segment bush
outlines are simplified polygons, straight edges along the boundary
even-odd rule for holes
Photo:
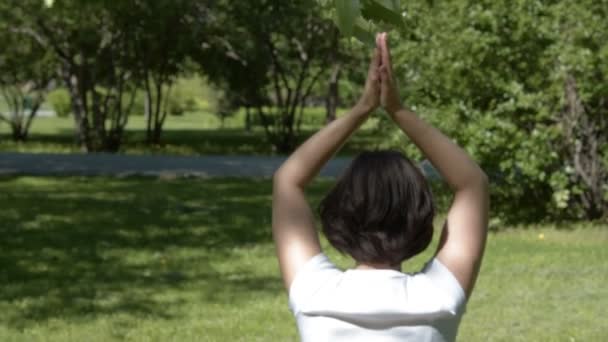
[[[183,115],[187,108],[187,104],[188,100],[185,95],[181,88],[175,87],[170,93],[168,98],[164,99],[169,102],[167,102],[167,110],[169,115],[175,116],[179,116]]]
[[[71,99],[69,93],[66,89],[60,88],[54,90],[47,95],[47,100],[58,117],[66,117],[70,115],[71,111]]]
[[[602,19],[607,7],[590,0],[577,2],[533,3],[525,2],[481,2],[464,6],[465,2],[443,2],[427,8],[424,2],[408,2],[408,6],[422,6],[408,9],[421,32],[429,32],[425,39],[404,40],[393,48],[394,67],[406,104],[465,148],[487,173],[491,180],[492,216],[502,222],[537,222],[542,220],[595,219],[608,216],[607,188],[601,186],[608,183],[608,169],[596,161],[606,159],[606,135],[608,121],[601,119],[605,115],[606,89],[604,79],[608,50],[604,48],[608,27]],[[388,119],[383,118],[384,145],[404,148],[415,159],[418,154]],[[593,34],[586,31],[586,27],[596,27]],[[594,23],[580,27],[570,23]]]

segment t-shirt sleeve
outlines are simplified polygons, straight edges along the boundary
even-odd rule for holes
[[[462,287],[451,271],[436,258],[432,258],[425,266],[422,271],[430,280],[444,295],[443,303],[446,309],[447,309],[454,314],[459,314],[464,313],[466,304],[466,296]]]
[[[341,272],[328,258],[325,254],[320,253],[309,260],[297,273],[289,289],[289,306],[294,315],[301,311],[302,306],[312,298],[319,289],[330,279]]]

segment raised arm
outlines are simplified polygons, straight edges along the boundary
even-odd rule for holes
[[[310,138],[293,153],[274,174],[273,183],[273,206],[272,229],[281,271],[285,287],[288,291],[297,271],[311,258],[321,252],[318,236],[314,224],[314,217],[305,197],[304,188],[316,176],[327,161],[335,154],[348,138],[367,118],[370,112],[379,106],[380,87],[378,70],[380,61],[379,47],[377,47],[368,72],[368,77],[363,94],[359,102],[346,114],[325,127]]]
[[[382,86],[381,95],[382,104],[405,134],[410,138],[438,170],[454,192],[455,196],[444,226],[436,256],[455,276],[469,297],[472,291],[479,271],[484,250],[487,233],[489,205],[489,189],[487,176],[467,153],[438,130],[423,121],[414,113],[403,108],[398,95],[393,76],[390,58],[390,52],[386,39],[385,33],[381,36],[382,56],[381,79]]]

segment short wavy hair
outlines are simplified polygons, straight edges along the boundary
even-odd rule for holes
[[[321,202],[319,208],[323,232],[330,243],[340,252],[350,255],[356,262],[361,263],[400,265],[404,261],[424,251],[431,242],[433,235],[433,223],[435,208],[431,190],[423,174],[407,157],[396,151],[364,152],[357,156]]]

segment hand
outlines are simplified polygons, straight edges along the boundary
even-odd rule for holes
[[[376,40],[376,48],[374,51],[373,56],[369,68],[365,87],[362,95],[357,104],[357,107],[361,108],[365,113],[369,113],[376,109],[380,104],[380,75],[379,71],[381,64],[381,58],[380,35],[377,35]]]
[[[381,33],[377,39],[377,44],[380,44],[381,54],[380,81],[381,85],[380,100],[383,108],[391,115],[402,109],[403,107],[399,98],[399,92],[394,78],[391,57],[386,33]]]

